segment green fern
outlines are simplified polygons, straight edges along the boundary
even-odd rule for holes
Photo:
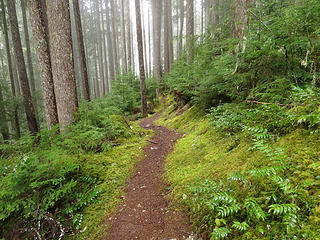
[[[236,172],[231,174],[230,174],[228,178],[229,180],[236,181],[236,182],[240,181],[244,182],[247,181],[246,176],[245,176],[242,174],[238,172]]]
[[[290,213],[296,213],[299,209],[299,207],[297,205],[293,204],[274,204],[269,207],[269,211],[268,212],[273,214],[274,215],[278,216],[283,215]]]
[[[244,231],[248,230],[250,226],[245,222],[241,222],[235,221],[234,222],[232,226],[234,228],[239,231]]]
[[[233,204],[235,205],[227,206],[223,206],[219,207],[218,214],[218,216],[226,217],[231,215],[235,215],[233,214],[238,213],[241,208],[238,204]]]
[[[260,219],[264,221],[266,217],[266,214],[258,203],[256,198],[251,197],[246,199],[245,200],[244,204],[247,210],[247,211],[251,217],[255,217],[257,220],[261,220]]]
[[[228,228],[222,227],[220,228],[218,228],[214,229],[212,233],[211,232],[211,236],[210,240],[217,240],[225,238],[229,235],[230,231]]]

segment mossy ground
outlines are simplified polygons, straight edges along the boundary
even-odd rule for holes
[[[267,166],[268,162],[262,155],[261,151],[249,151],[252,142],[243,131],[230,137],[214,130],[204,112],[195,107],[188,108],[182,115],[177,114],[179,108],[170,96],[168,99],[170,105],[165,111],[162,116],[157,122],[157,124],[166,126],[184,133],[184,137],[178,141],[173,152],[169,154],[166,160],[166,172],[165,177],[171,189],[171,199],[174,206],[180,208],[190,211],[191,221],[195,227],[199,228],[198,216],[185,206],[183,198],[186,197],[187,188],[204,179],[210,179],[217,181],[226,177],[233,172],[244,172],[260,166]],[[320,175],[320,172],[315,172],[307,166],[320,160],[320,134],[312,134],[308,131],[302,129],[298,129],[288,134],[283,136],[273,141],[269,146],[274,149],[280,147],[284,147],[286,154],[297,167],[290,180],[297,185],[302,185],[307,184],[310,179],[314,179],[316,174]],[[306,198],[315,198],[316,204],[311,211],[309,225],[305,226],[303,231],[308,231],[309,236],[315,236],[311,239],[319,239],[320,233],[318,226],[320,218],[320,213],[319,209],[320,203],[320,182],[318,177],[318,181],[313,183],[312,187],[306,193]],[[248,239],[262,239],[265,237],[261,236],[252,236]]]

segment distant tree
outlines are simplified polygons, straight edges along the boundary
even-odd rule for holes
[[[57,111],[56,100],[54,90],[54,86],[52,74],[52,70],[50,56],[48,38],[46,35],[46,29],[44,17],[41,4],[41,0],[28,0],[29,13],[35,47],[37,56],[40,75],[40,81],[42,90],[42,94],[44,103],[44,107],[46,115],[46,120],[48,128],[50,129],[58,123],[58,115]]]
[[[85,100],[90,101],[90,94],[89,83],[88,72],[87,67],[85,50],[84,43],[82,26],[80,13],[79,0],[73,0],[74,16],[77,35],[78,48],[79,54],[80,67],[82,83],[83,92],[83,96]]]
[[[69,1],[61,0],[46,0],[50,42],[50,50],[52,67],[52,71],[55,91],[57,106],[58,116],[61,130],[64,131],[66,127],[72,123],[73,119],[73,114],[77,111],[78,103],[77,98],[76,83],[74,73],[74,66],[73,64],[71,28],[70,14]]]
[[[145,20],[144,11],[141,12],[142,23],[142,27],[143,41],[144,56],[144,60],[145,72],[146,78],[148,78],[148,65],[147,58],[148,60],[147,47],[146,48],[147,44],[146,33]],[[142,0],[140,0],[140,6],[142,6]]]
[[[169,13],[168,4],[169,0],[164,0],[164,8],[163,17],[164,23],[163,27],[164,31],[163,39],[163,43],[164,49],[163,47],[164,55],[164,74],[167,74],[169,71],[170,66],[169,53],[169,15],[168,17]]]
[[[136,16],[136,27],[137,35],[138,49],[139,59],[140,79],[140,92],[141,96],[142,112],[144,118],[147,114],[147,105],[146,94],[147,94],[146,90],[145,75],[143,49],[141,19],[140,4],[140,0],[135,0]]]
[[[187,57],[187,61],[189,64],[192,60],[194,55],[194,0],[187,0],[187,6],[186,25],[186,35]]]
[[[110,0],[111,18],[112,33],[113,51],[114,59],[115,69],[118,74],[119,71],[119,66],[118,50],[118,35],[116,21],[116,12],[114,0]]]
[[[132,56],[131,51],[132,53],[132,49],[131,44],[132,46],[131,39],[131,27],[130,4],[130,0],[126,0],[125,2],[125,6],[126,24],[126,34],[127,52],[127,58],[128,70],[131,71],[132,71]]]
[[[115,79],[115,75],[114,56],[114,47],[113,43],[112,38],[110,27],[110,18],[109,1],[107,0],[105,0],[106,18],[106,31],[107,37],[108,55],[108,62],[109,66],[110,82],[109,87],[111,90],[111,82]]]
[[[0,118],[0,130],[3,140],[8,140],[9,138],[9,131],[7,119],[6,110],[4,102],[3,89],[3,83],[4,82],[0,81],[0,113],[1,111]],[[1,64],[2,70],[3,72],[3,64]],[[4,81],[4,76],[3,79]]]
[[[12,59],[10,49],[9,39],[7,21],[6,17],[6,13],[4,4],[4,0],[0,0],[1,6],[2,23],[5,41],[6,53],[8,65],[9,76],[11,88],[11,93],[12,91],[13,98],[16,98],[16,94],[14,76],[12,63]],[[17,104],[14,104],[14,126],[16,134],[16,136],[18,139],[21,135],[20,125],[19,121],[17,108]]]
[[[125,24],[124,7],[124,0],[120,0],[120,16],[121,34],[121,49],[122,69],[122,73],[127,73],[128,68],[127,63],[127,56],[126,39],[126,33]]]
[[[20,0],[22,13],[23,19],[24,34],[27,53],[27,59],[28,65],[27,63],[28,71],[29,75],[28,75],[30,83],[31,92],[33,95],[36,89],[35,84],[35,82],[33,66],[31,50],[29,35],[28,24],[27,20],[26,1],[24,0]]]
[[[95,5],[96,24],[96,28],[97,32],[96,31],[97,36],[98,52],[99,73],[99,76],[101,84],[101,88],[102,96],[105,96],[105,88],[104,69],[103,63],[102,40],[101,24],[100,15],[100,8],[99,4],[100,0],[96,0],[98,1],[94,1]]]
[[[183,54],[182,53],[183,45],[183,33],[184,25],[185,13],[184,15],[185,10],[184,6],[185,0],[179,0],[180,4],[180,27],[179,42],[178,46],[179,50],[179,55]]]
[[[154,77],[159,79],[159,84],[163,83],[162,82],[161,80],[162,74],[161,53],[161,28],[162,8],[162,1],[154,0],[152,0],[152,5],[153,25],[153,30],[154,28],[153,35],[153,71]],[[159,94],[159,89],[157,89],[157,97]]]
[[[10,21],[11,27],[11,31],[14,49],[17,62],[17,68],[19,73],[19,77],[23,96],[25,110],[27,118],[28,126],[29,129],[32,134],[36,134],[39,130],[38,122],[37,122],[35,110],[33,103],[27,75],[26,67],[23,54],[19,29],[16,11],[15,1],[7,0],[7,4]]]
[[[173,35],[172,18],[172,0],[167,0],[168,10],[168,33],[169,51],[169,72],[171,68],[174,58],[173,45]]]
[[[101,12],[100,10],[101,18],[101,27],[102,33],[101,31],[102,41],[103,55],[104,65],[105,83],[105,90],[108,94],[109,90],[109,81],[110,83],[109,76],[108,62],[107,49],[107,44],[106,40],[104,15],[103,6],[102,1],[99,1]]]

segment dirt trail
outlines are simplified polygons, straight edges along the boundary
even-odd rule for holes
[[[179,139],[182,135],[163,127],[154,125],[153,122],[161,115],[161,111],[152,117],[144,119],[140,125],[146,129],[151,129],[156,131],[156,135],[151,139],[152,143],[144,148],[145,158],[137,165],[134,173],[131,177],[125,191],[125,200],[119,209],[111,219],[112,225],[109,231],[107,240],[131,240],[135,239],[148,240],[168,240],[172,239],[177,240],[188,239],[190,240],[195,239],[191,234],[187,216],[180,212],[176,212],[168,209],[168,203],[165,198],[166,187],[162,180],[165,156],[172,150],[175,141]]]

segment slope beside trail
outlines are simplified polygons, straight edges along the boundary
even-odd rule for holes
[[[134,173],[129,180],[128,184],[125,189],[125,200],[119,207],[118,211],[110,218],[111,226],[106,239],[111,240],[130,240],[134,239],[149,240],[170,240],[195,239],[190,231],[190,227],[188,223],[188,217],[181,212],[178,212],[168,209],[168,203],[165,198],[167,186],[163,183],[162,178],[164,171],[164,161],[166,156],[172,149],[175,143],[182,135],[163,127],[152,124],[162,114],[160,112],[151,117],[144,119],[140,124],[143,128],[155,130],[156,134],[151,140],[149,145],[144,148],[145,158],[137,165]]]

